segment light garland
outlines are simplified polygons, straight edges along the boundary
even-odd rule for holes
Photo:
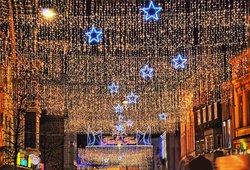
[[[230,77],[231,68],[227,62],[246,48],[246,0],[215,0],[199,1],[195,0],[187,1],[183,0],[177,1],[157,1],[158,6],[162,8],[158,22],[145,22],[139,8],[146,6],[143,1],[137,3],[129,1],[124,2],[67,0],[62,2],[56,1],[45,1],[15,1],[13,5],[14,13],[15,32],[18,55],[18,68],[13,64],[13,70],[22,80],[22,91],[39,97],[42,109],[46,109],[49,114],[68,114],[68,125],[67,130],[73,132],[86,132],[89,125],[96,131],[102,128],[103,133],[111,133],[116,118],[113,109],[115,103],[130,102],[126,96],[133,91],[139,98],[136,104],[124,106],[124,117],[126,121],[128,115],[134,122],[128,133],[136,133],[136,129],[143,129],[150,125],[153,134],[165,131],[172,132],[178,129],[179,121],[185,121],[182,110],[187,107],[186,100],[182,97],[187,91],[191,93],[194,99],[192,104],[208,103],[220,100],[221,84]],[[7,34],[0,37],[0,60],[5,66],[8,61],[11,48]],[[93,25],[103,31],[100,44],[89,44],[85,32]],[[141,78],[140,69],[147,64],[154,66],[154,75],[148,82]],[[184,69],[175,69],[172,58],[180,53],[186,60]],[[54,9],[57,13],[52,20],[46,20],[39,11],[43,8]],[[120,90],[116,95],[111,95],[106,92],[109,91],[107,84],[113,81],[119,82]],[[160,121],[158,114],[163,112],[169,115],[166,121]]]

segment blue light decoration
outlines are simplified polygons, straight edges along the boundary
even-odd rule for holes
[[[88,43],[91,43],[89,44],[94,43],[99,43],[100,41],[100,36],[102,35],[102,31],[98,31],[95,27],[92,27],[91,31],[85,33],[88,37]]]
[[[124,128],[123,125],[120,124],[115,126],[117,131],[119,132],[123,131]]]
[[[27,160],[21,160],[20,163],[21,166],[23,166],[27,167],[28,165],[28,164]]]
[[[119,122],[122,122],[124,120],[124,116],[120,115],[119,116]]]
[[[137,101],[139,96],[134,94],[132,91],[127,97],[128,101],[128,104],[133,104],[133,103],[135,104],[139,101]]]
[[[176,58],[173,59],[174,67],[176,69],[184,69],[185,67],[185,65],[187,61],[187,59],[183,58],[184,57],[180,54],[179,53],[176,57]]]
[[[126,120],[127,126],[132,127],[134,122],[130,119],[128,119],[127,122]]]
[[[87,138],[87,146],[92,146],[98,144],[98,145],[102,145],[102,133],[101,131],[95,134],[96,133],[93,133],[91,129],[89,128],[91,127],[88,127]]]
[[[121,161],[122,160],[122,156],[119,156],[118,159],[118,161]]]
[[[143,132],[137,131],[136,138],[136,144],[139,145],[151,145],[151,129],[149,126],[145,132]]]
[[[152,78],[154,69],[150,67],[147,65],[144,66],[144,67],[140,69],[140,71],[142,75],[142,77],[143,79],[148,78],[148,79]]]
[[[145,20],[147,21],[151,19],[154,20],[159,20],[159,15],[158,17],[159,12],[163,9],[160,7],[156,7],[153,2],[154,1],[150,1],[150,3],[148,7],[146,7],[142,8],[142,10],[145,14]]]
[[[123,113],[124,109],[125,108],[121,105],[119,104],[115,107],[113,108],[115,108],[115,112],[119,114]]]
[[[119,85],[118,85],[114,82],[113,82],[107,87],[109,88],[109,92],[112,94],[120,92],[119,91]]]
[[[160,113],[159,116],[160,120],[166,120],[167,116],[165,113]]]

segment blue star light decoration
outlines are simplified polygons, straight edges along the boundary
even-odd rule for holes
[[[109,158],[105,158],[103,159],[105,163],[108,163],[109,162]]]
[[[118,125],[115,126],[115,127],[118,132],[119,132],[123,131],[124,127],[120,124]]]
[[[88,42],[91,43],[99,43],[100,42],[100,38],[102,34],[102,31],[98,31],[95,27],[92,27],[91,31],[85,33],[88,37]]]
[[[159,116],[160,120],[166,120],[167,119],[167,115],[164,113],[160,113]]]
[[[130,119],[128,119],[127,122],[126,120],[127,126],[132,127],[134,122]]]
[[[146,78],[150,78],[148,79],[152,78],[154,69],[150,67],[147,65],[144,66],[144,67],[140,69],[141,75],[142,73],[142,78],[145,79]]]
[[[128,104],[133,104],[133,103],[135,104],[139,101],[137,101],[139,96],[135,95],[132,91],[127,97],[128,101]]]
[[[109,88],[109,92],[112,94],[120,92],[119,91],[119,85],[118,85],[114,82],[113,82],[107,87]]]
[[[118,161],[121,161],[122,160],[122,156],[119,156],[118,159]]]
[[[179,54],[176,56],[177,57],[173,59],[174,67],[176,69],[184,69],[185,67],[185,65],[187,61],[187,59],[183,58],[181,54]]]
[[[118,104],[115,108],[115,112],[119,114],[123,113],[124,109],[124,107],[122,105]]]
[[[154,20],[159,20],[159,15],[158,17],[159,12],[163,9],[160,7],[156,7],[153,2],[154,1],[150,1],[150,3],[148,7],[146,7],[142,8],[142,10],[145,14],[145,20],[147,21],[151,19]]]

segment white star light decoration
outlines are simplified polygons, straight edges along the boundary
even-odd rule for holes
[[[117,131],[119,132],[123,131],[124,127],[123,126],[119,124],[120,125],[117,125],[115,126]]]
[[[108,163],[109,162],[109,158],[105,158],[103,159],[105,163]]]
[[[122,156],[119,156],[118,159],[118,161],[121,161],[122,160]]]
[[[146,7],[142,8],[142,10],[145,14],[145,20],[147,21],[151,19],[154,20],[159,20],[159,18],[158,13],[163,9],[160,7],[156,7],[153,2],[154,1],[150,1],[150,3],[148,7]]]
[[[166,120],[167,116],[165,113],[160,113],[159,116],[160,120]]]
[[[115,108],[115,112],[120,114],[123,113],[124,109],[124,107],[122,105],[118,104]]]
[[[184,69],[185,67],[186,61],[187,63],[187,59],[183,58],[182,55],[178,54],[176,57],[176,58],[173,59],[174,67],[176,69]]]
[[[132,127],[134,122],[130,119],[128,119],[127,122],[126,120],[127,126]]]
[[[88,42],[91,43],[95,43],[93,42],[98,43],[100,42],[100,36],[102,35],[102,31],[98,31],[95,27],[92,27],[91,31],[85,33],[88,37]]]
[[[129,105],[130,104],[134,104],[133,103],[135,104],[139,101],[137,101],[139,96],[135,95],[132,91],[127,97]]]
[[[113,82],[107,87],[109,88],[109,92],[112,94],[120,92],[119,91],[119,85],[118,85],[114,82]]]
[[[140,69],[140,71],[142,75],[142,77],[143,79],[148,78],[148,79],[152,78],[154,69],[150,67],[147,65],[144,66],[144,67]]]

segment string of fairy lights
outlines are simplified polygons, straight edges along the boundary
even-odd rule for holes
[[[185,121],[185,109],[193,104],[208,103],[220,100],[221,84],[231,76],[231,68],[228,61],[245,49],[247,45],[246,30],[246,0],[208,0],[204,1],[194,0],[148,1],[136,0],[115,2],[111,1],[90,1],[74,0],[56,1],[40,0],[34,1],[30,0],[14,1],[13,7],[16,41],[19,60],[18,61],[19,66],[18,73],[24,81],[23,91],[37,96],[43,109],[47,110],[49,114],[68,115],[68,126],[67,130],[75,132],[86,132],[88,126],[97,131],[101,128],[104,133],[111,132],[117,118],[113,107],[120,103],[124,108],[124,118],[133,120],[133,126],[128,133],[135,133],[138,128],[142,130],[150,126],[153,134],[165,131],[172,132],[178,129],[180,121]],[[6,65],[11,46],[7,45],[7,50],[1,50],[0,62]],[[127,97],[131,92],[139,97],[136,103],[130,104]],[[109,86],[112,82],[119,86],[119,93],[110,93]],[[55,10],[50,19],[43,17],[41,12],[46,13],[48,8]],[[1,38],[1,47],[7,41]],[[97,35],[90,43],[93,32]],[[153,6],[156,10],[153,14],[150,10]]]

